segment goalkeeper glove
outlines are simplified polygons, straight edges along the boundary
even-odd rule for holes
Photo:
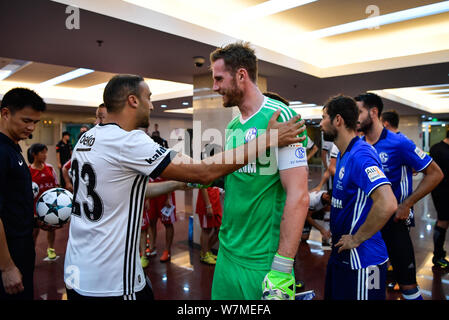
[[[295,278],[292,272],[293,265],[294,261],[292,258],[284,257],[278,254],[276,254],[273,260],[271,271],[266,275],[262,285],[263,294],[262,296],[262,300],[295,300]]]

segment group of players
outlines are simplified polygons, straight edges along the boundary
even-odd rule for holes
[[[142,267],[139,252],[142,214],[146,197],[152,198],[187,187],[186,181],[207,185],[221,176],[225,176],[225,199],[219,237],[220,243],[213,280],[211,298],[222,300],[245,299],[295,299],[295,279],[293,266],[309,208],[308,173],[306,148],[309,139],[299,115],[281,101],[264,96],[257,86],[257,57],[248,44],[238,42],[215,50],[210,56],[214,91],[222,95],[224,107],[238,106],[240,114],[227,125],[225,151],[203,160],[197,161],[156,143],[139,128],[147,128],[152,107],[150,89],[142,77],[133,75],[117,75],[110,80],[104,90],[103,99],[107,112],[106,119],[85,133],[75,146],[71,161],[71,182],[73,186],[73,209],[65,258],[64,275],[68,300],[145,300],[154,298],[151,284]],[[332,237],[332,250],[327,269],[325,288],[325,299],[385,299],[386,261],[390,260],[405,299],[422,299],[416,281],[416,272],[412,245],[407,227],[413,223],[413,205],[437,186],[444,176],[437,164],[404,136],[384,129],[379,119],[383,106],[380,98],[372,94],[362,94],[354,99],[341,95],[332,98],[324,105],[321,129],[329,140],[333,140],[339,152],[336,162],[331,201],[330,230]],[[1,298],[29,297],[34,263],[34,243],[28,238],[29,226],[17,237],[21,222],[27,221],[31,205],[20,210],[24,221],[14,220],[5,187],[13,177],[2,168],[18,165],[10,158],[21,159],[17,141],[27,138],[46,107],[36,93],[27,91],[26,95],[33,97],[20,104],[5,93],[1,107],[0,140],[9,153],[2,153],[0,159],[0,269],[2,273]],[[412,191],[411,169],[425,174],[416,190]],[[21,203],[28,203],[32,192],[21,186]],[[148,184],[148,180],[159,177],[169,181]],[[358,129],[364,133],[363,139],[358,136]],[[22,174],[22,182],[30,179]]]

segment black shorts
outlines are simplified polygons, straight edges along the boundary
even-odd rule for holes
[[[432,199],[437,213],[438,220],[444,221],[448,221],[449,219],[449,202],[447,198],[449,194],[449,190],[440,190],[434,189],[431,194],[432,195]]]
[[[416,265],[413,246],[408,227],[404,221],[394,222],[394,214],[383,228],[381,231],[382,236],[387,248],[388,254],[393,270],[394,279],[398,282],[399,285],[411,285],[416,284]]]
[[[66,287],[67,297],[68,300],[77,301],[89,300],[94,301],[119,301],[128,300],[145,301],[149,301],[154,300],[154,296],[150,280],[146,275],[146,284],[144,288],[140,291],[132,295],[122,296],[99,297],[85,296],[81,295],[74,290]]]

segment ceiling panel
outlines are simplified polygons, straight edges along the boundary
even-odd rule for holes
[[[350,40],[359,39],[364,39],[368,37],[387,37],[390,35],[396,35],[400,37],[401,32],[407,32],[408,30],[415,29],[425,28],[434,25],[445,23],[449,20],[449,11],[444,13],[438,14],[419,18],[395,23],[381,26],[377,29],[369,29],[359,30],[354,32],[346,33],[325,38],[329,43],[336,43]],[[410,44],[412,46],[414,45]]]
[[[413,8],[440,2],[439,0],[378,0],[374,1],[370,0],[320,0],[318,1],[301,6],[273,15],[272,18],[294,25],[306,31],[311,31],[351,22],[367,18],[371,15],[366,13],[367,6],[374,5],[379,8],[379,14],[381,15]]]
[[[65,87],[80,88],[84,88],[88,87],[107,82],[115,75],[114,73],[100,72],[96,71],[88,74],[84,76],[76,78],[72,80],[64,82],[57,86]]]
[[[21,82],[30,83],[40,83],[53,78],[71,71],[76,69],[69,67],[40,63],[31,63],[6,79],[9,81]]]

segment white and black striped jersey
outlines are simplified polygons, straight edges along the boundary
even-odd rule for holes
[[[141,130],[125,131],[115,124],[100,124],[88,131],[80,138],[73,151],[71,167],[72,180],[74,189],[72,215],[65,259],[64,279],[67,286],[84,296],[124,296],[124,299],[132,299],[135,293],[143,289],[145,285],[145,276],[140,262],[139,253],[140,230],[145,192],[149,177],[157,178],[169,164],[173,151],[162,147]]]

